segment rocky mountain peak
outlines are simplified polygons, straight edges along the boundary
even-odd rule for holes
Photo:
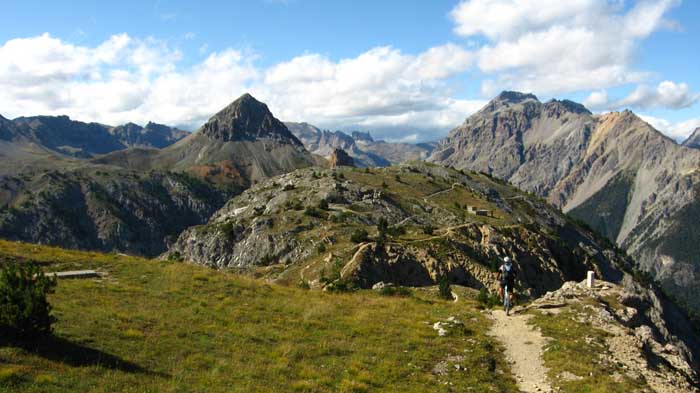
[[[700,149],[700,127],[699,127],[694,130],[694,131],[682,144],[682,145],[687,147],[696,149]]]
[[[583,105],[566,99],[560,100],[552,99],[544,105],[546,111],[560,113],[565,112],[569,112],[577,114],[582,114],[591,115],[592,113]]]
[[[336,148],[332,153],[329,158],[330,166],[333,168],[340,166],[348,166],[353,167],[355,166],[353,158],[346,152],[342,149]]]
[[[504,102],[514,104],[522,102],[528,100],[532,100],[539,101],[537,97],[533,94],[529,93],[525,93],[514,91],[503,91],[492,101],[500,102]]]
[[[353,131],[351,135],[353,139],[357,141],[374,142],[374,140],[369,132],[367,132]]]
[[[210,138],[225,141],[253,141],[261,138],[282,139],[301,147],[301,142],[291,133],[283,123],[274,117],[266,105],[247,93],[246,93],[216,114],[202,127],[201,132]]]

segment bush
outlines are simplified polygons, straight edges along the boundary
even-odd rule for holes
[[[318,208],[322,210],[328,210],[329,206],[328,202],[324,199],[323,199],[319,201]]]
[[[356,229],[352,234],[350,238],[351,242],[355,243],[359,243],[366,242],[368,239],[368,233],[366,230],[362,229]]]
[[[388,296],[411,297],[412,293],[410,289],[403,287],[385,286],[379,291],[379,295]]]
[[[310,290],[310,284],[306,281],[302,279],[301,278],[297,285],[300,289]]]
[[[422,228],[424,234],[429,235],[433,235],[434,233],[435,228],[434,227],[430,225],[427,225]]]
[[[500,301],[499,297],[495,294],[491,294],[485,287],[482,287],[479,292],[477,296],[477,301],[481,304],[486,308],[492,308],[496,306],[500,305]]]
[[[449,300],[453,300],[453,297],[450,284],[448,279],[447,276],[442,276],[439,281],[438,293],[438,297],[442,299]]]
[[[45,276],[39,267],[33,263],[19,263],[11,262],[0,266],[0,335],[7,337],[20,338],[32,338],[38,335],[50,334],[52,330],[51,326],[55,319],[51,314],[51,307],[47,300],[47,295],[53,292],[56,285],[56,279]]]
[[[320,210],[314,207],[307,207],[304,212],[305,215],[321,219],[325,218],[324,213]]]

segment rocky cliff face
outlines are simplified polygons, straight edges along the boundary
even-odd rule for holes
[[[118,251],[139,255],[154,256],[163,252],[185,228],[205,222],[231,195],[187,175],[171,173],[140,173],[97,167],[85,166],[81,169],[65,171],[45,171],[0,177],[0,238],[72,248],[91,250]]]
[[[352,157],[347,154],[344,150],[336,148],[331,155],[329,159],[330,167],[335,168],[339,166],[344,166],[355,167],[354,161]]]
[[[583,220],[627,250],[645,270],[651,271],[676,295],[681,296],[700,309],[700,303],[688,297],[688,290],[700,286],[697,255],[700,251],[694,230],[685,228],[686,218],[694,217],[698,199],[700,152],[680,147],[629,111],[616,112],[598,116],[592,114],[581,105],[568,101],[539,102],[534,95],[511,92],[504,92],[450,133],[438,146],[430,161],[463,169],[479,170],[506,180],[523,189],[540,195],[574,216]]]
[[[210,138],[226,142],[233,141],[255,141],[261,139],[279,139],[294,145],[302,146],[301,142],[289,131],[285,125],[274,117],[265,104],[258,101],[250,95],[246,93],[211,118],[202,127],[200,132]]]
[[[286,122],[288,127],[302,142],[309,152],[326,157],[330,155],[336,148],[342,149],[350,155],[358,167],[382,167],[409,161],[424,160],[432,152],[434,145],[429,143],[423,144],[393,143],[382,141],[375,141],[368,132],[353,131],[351,136],[341,131],[332,132],[320,129],[307,123],[300,123]]]

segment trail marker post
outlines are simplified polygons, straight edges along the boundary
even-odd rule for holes
[[[587,273],[586,286],[589,288],[593,288],[594,286],[595,276],[595,272],[593,271],[588,271]]]

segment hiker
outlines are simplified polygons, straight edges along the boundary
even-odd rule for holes
[[[499,268],[499,277],[500,283],[499,292],[499,296],[502,302],[504,299],[504,289],[506,285],[508,285],[510,302],[512,305],[515,282],[515,278],[517,274],[516,269],[511,260],[511,258],[506,256],[503,260],[503,264]]]

